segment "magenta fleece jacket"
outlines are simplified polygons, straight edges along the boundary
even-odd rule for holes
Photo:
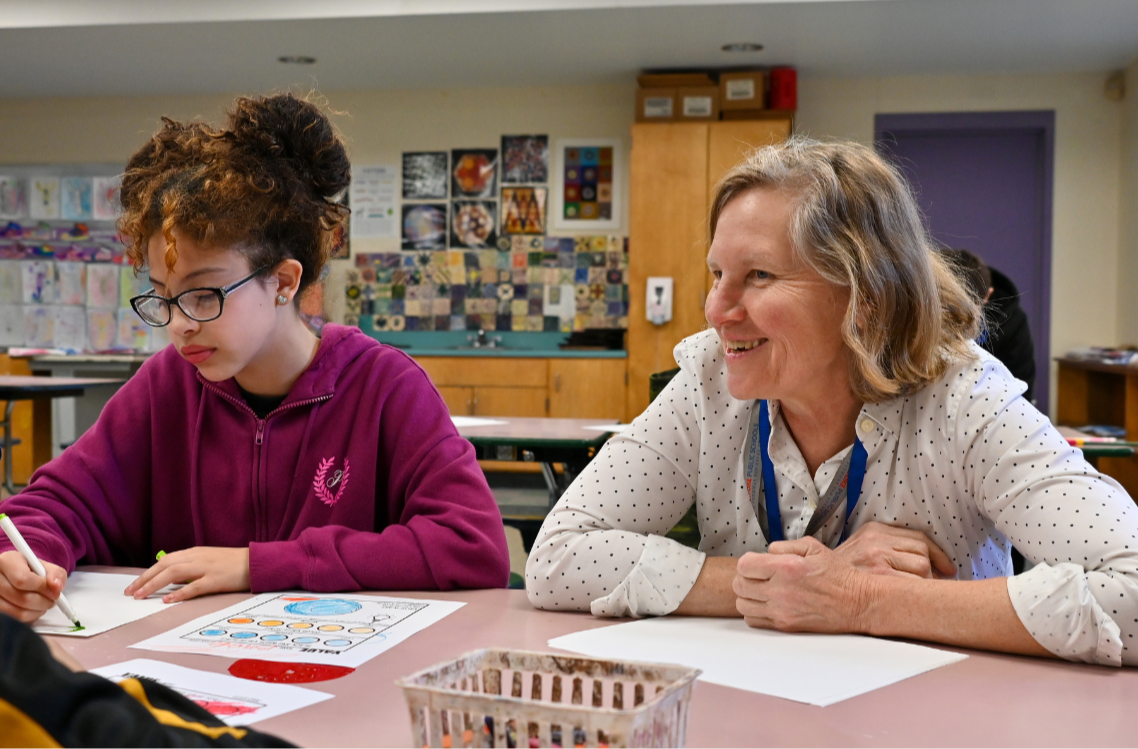
[[[443,401],[423,370],[408,356],[349,327],[327,325],[315,358],[279,407],[262,420],[245,403],[234,380],[210,384],[170,346],[151,358],[108,402],[96,424],[59,457],[36,471],[27,489],[2,504],[38,556],[71,570],[79,563],[149,567],[157,554],[198,546],[249,547],[251,589],[255,592],[300,588],[315,592],[503,587],[508,580],[509,562],[501,516],[469,443],[457,434]],[[0,552],[13,548],[0,533]]]

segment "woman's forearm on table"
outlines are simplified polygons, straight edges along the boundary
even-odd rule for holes
[[[737,617],[741,616],[736,607],[737,598],[732,588],[738,560],[731,557],[717,557],[707,556],[695,583],[680,605],[673,613],[679,615],[730,617]]]
[[[1017,615],[1007,590],[1007,578],[972,581],[933,580],[901,575],[895,576],[874,576],[865,605],[861,630],[870,635],[902,637],[925,640],[955,646],[1036,656],[1055,657],[1032,637]]]

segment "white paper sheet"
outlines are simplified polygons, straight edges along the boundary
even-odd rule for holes
[[[70,621],[56,607],[50,610],[33,625],[34,631],[44,634],[90,637],[161,611],[174,604],[163,603],[160,598],[171,590],[164,589],[146,599],[138,600],[123,594],[124,589],[138,576],[129,574],[115,574],[77,571],[70,575],[63,591],[85,629],[76,632]]]
[[[596,657],[672,663],[701,668],[701,680],[815,705],[826,706],[963,659],[965,655],[907,643],[854,635],[792,634],[749,628],[742,620],[677,617],[661,617],[575,633],[550,640],[549,646]]]
[[[131,646],[133,648],[163,652],[208,654],[232,658],[250,658],[280,662],[300,662],[357,667],[463,606],[462,602],[410,599],[351,594],[316,594],[304,592],[285,592],[259,595]]]
[[[581,427],[584,429],[593,430],[603,432],[620,433],[626,429],[630,425],[626,424],[614,424],[610,425],[596,425]]]
[[[350,239],[398,237],[397,205],[398,201],[397,185],[398,167],[390,165],[360,167],[353,169],[352,180],[349,190],[351,210]]]
[[[452,416],[452,420],[456,428],[486,426],[507,424],[507,421],[472,417]]]
[[[126,679],[144,677],[159,682],[188,698],[230,726],[241,726],[274,717],[330,699],[333,695],[323,692],[291,685],[269,683],[238,678],[229,675],[197,670],[148,659],[136,659],[93,669],[89,671],[117,683]]]

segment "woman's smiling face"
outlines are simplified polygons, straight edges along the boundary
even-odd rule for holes
[[[726,358],[729,394],[738,399],[775,399],[789,403],[825,399],[826,390],[835,387],[849,388],[849,353],[840,333],[850,296],[847,288],[829,282],[802,261],[791,244],[790,227],[793,201],[785,192],[764,188],[753,188],[732,199],[721,211],[707,260],[715,281],[705,303],[705,315],[719,336]]]

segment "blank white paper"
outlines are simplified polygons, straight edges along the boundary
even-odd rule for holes
[[[963,659],[965,655],[913,644],[856,635],[794,634],[750,628],[742,620],[687,617],[664,617],[642,620],[570,634],[550,640],[549,646],[594,657],[610,659],[673,663],[701,669],[704,681],[821,706],[829,705]]]
[[[70,575],[63,592],[85,629],[78,631],[56,606],[33,624],[34,631],[44,634],[90,637],[161,611],[174,604],[163,603],[161,597],[169,592],[170,588],[158,592],[143,600],[137,600],[122,593],[125,589],[138,575],[118,574],[76,571]]]
[[[197,670],[148,659],[136,659],[95,669],[89,671],[115,682],[133,678],[144,677],[160,683],[188,698],[230,726],[244,726],[318,703],[331,698],[331,694],[292,685],[276,684],[238,678],[225,674]]]

